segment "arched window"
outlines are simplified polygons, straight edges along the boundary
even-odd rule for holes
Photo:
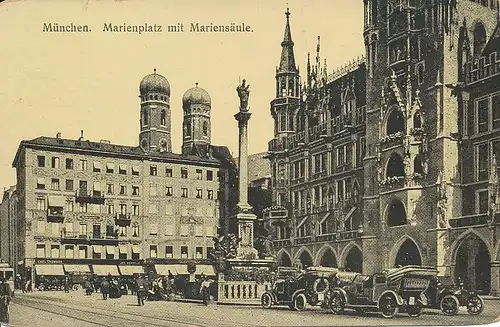
[[[390,157],[387,164],[386,173],[386,177],[392,177],[405,176],[404,162],[400,155],[396,153],[392,153]]]
[[[414,173],[419,174],[423,174],[423,167],[421,157],[420,155],[417,155],[414,160]]]
[[[424,68],[423,64],[419,64],[417,70],[417,77],[418,83],[419,85],[423,83],[424,81]]]
[[[293,118],[291,115],[289,118],[288,124],[289,122],[289,126],[288,130],[290,131],[293,131],[294,129],[294,123]]]
[[[153,100],[153,96],[151,95],[149,95],[149,100]]]
[[[393,200],[389,206],[388,208],[387,215],[387,222],[389,226],[396,226],[405,225],[407,222],[406,212],[405,208],[403,204],[400,200]]]
[[[153,96],[155,97],[155,100],[158,100],[158,95]]]
[[[145,110],[143,112],[143,126],[144,126],[148,125],[149,121],[148,112],[149,111]]]
[[[414,113],[413,120],[413,128],[416,129],[420,129],[422,128],[422,124],[421,117],[420,113],[418,111]]]
[[[389,115],[388,119],[387,120],[387,125],[386,130],[388,135],[394,134],[398,132],[404,132],[404,126],[405,126],[403,113],[398,109],[394,109]]]
[[[473,36],[474,38],[474,56],[480,56],[482,50],[485,44],[487,39],[486,37],[486,33],[484,25],[481,23],[477,23],[474,28]]]
[[[280,114],[280,131],[286,131],[287,123],[287,119],[286,112],[285,114],[284,112]]]
[[[167,111],[163,110],[161,112],[161,125],[164,126],[166,125],[166,112]]]
[[[189,137],[191,136],[191,123],[188,119],[188,121],[186,121],[186,136]]]
[[[205,120],[205,122],[203,122],[203,134],[204,136],[208,136],[208,124]]]

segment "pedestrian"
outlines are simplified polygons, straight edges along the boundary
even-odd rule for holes
[[[64,289],[65,293],[69,293],[69,277],[66,275],[64,278]]]
[[[9,312],[8,307],[13,293],[6,279],[2,279],[2,283],[0,285],[0,322],[4,323],[8,323],[9,321]]]
[[[86,295],[90,296],[92,293],[94,289],[92,284],[90,280],[86,279],[84,285],[86,291]]]
[[[145,281],[142,277],[143,276],[139,276],[136,280],[136,284],[137,286],[136,290],[138,303],[139,306],[143,306],[144,304],[144,299],[146,298],[147,294],[148,288]]]
[[[109,292],[109,283],[107,279],[103,279],[103,280],[100,287],[101,288],[101,292],[103,297],[103,300],[107,300]]]

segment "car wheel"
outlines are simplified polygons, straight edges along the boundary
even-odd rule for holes
[[[78,284],[74,284],[72,288],[74,291],[78,291],[80,287],[80,285]]]
[[[481,313],[483,311],[484,307],[484,303],[483,299],[479,296],[475,295],[470,297],[469,298],[467,302],[467,312],[472,315],[477,315]]]
[[[307,301],[306,296],[302,293],[299,294],[295,296],[293,303],[294,303],[294,307],[296,311],[302,311],[306,309],[307,305]]]
[[[407,307],[407,314],[411,317],[418,317],[422,314],[423,310],[424,309],[422,305],[418,304],[415,305]]]
[[[445,295],[440,302],[440,308],[442,312],[446,315],[450,316],[455,315],[458,313],[459,307],[459,301],[456,296],[452,295]]]
[[[268,293],[264,293],[261,298],[261,304],[263,308],[267,309],[271,308],[272,304],[272,298],[270,294]]]
[[[379,304],[379,309],[382,314],[383,317],[388,318],[392,318],[398,313],[399,309],[398,304],[394,296],[390,294],[387,294],[380,299]]]
[[[330,300],[329,307],[331,312],[337,314],[341,314],[343,311],[345,306],[345,302],[341,295],[337,293],[334,293],[331,298]]]

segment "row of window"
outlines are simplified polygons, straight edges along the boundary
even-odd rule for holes
[[[80,195],[90,195],[95,197],[99,197],[105,194],[111,195],[115,194],[115,183],[105,183],[105,192],[103,189],[104,184],[99,181],[94,181],[92,185],[92,190],[89,194],[89,182],[81,179],[79,182],[78,188]],[[75,181],[71,179],[66,179],[65,182],[64,189],[61,188],[61,180],[58,178],[50,178],[50,189],[58,191],[62,190],[67,191],[75,191]],[[207,189],[204,196],[204,190],[200,188],[196,188],[194,197],[200,199],[205,197],[208,199],[214,199],[214,189]],[[37,180],[36,189],[47,189],[47,180],[43,177],[38,177]],[[149,189],[149,196],[158,196],[158,184],[151,183]],[[128,195],[127,185],[123,184],[119,184],[119,190],[116,194],[126,196]],[[140,196],[140,186],[136,185],[132,185],[131,190],[131,196]],[[185,187],[180,187],[180,197],[189,198],[189,188]],[[174,196],[174,186],[165,186],[165,196]]]
[[[77,212],[83,213],[104,214],[115,214],[115,212],[125,215],[129,213],[135,216],[141,215],[140,210],[140,204],[135,204],[129,205],[125,203],[117,203],[118,207],[113,203],[107,203],[106,205],[83,203],[78,203]],[[36,200],[36,209],[42,211],[49,210],[49,215],[62,216],[64,212],[75,212],[74,203],[73,199],[66,199],[64,203],[64,207],[60,207],[61,204],[57,203],[57,205],[51,204],[50,199],[48,200],[44,197],[38,197]],[[214,207],[211,205],[204,206],[198,205],[192,210],[195,212],[190,212],[190,208],[183,206],[180,209],[181,216],[185,216],[194,215],[199,217],[203,216],[212,217],[214,216]],[[150,203],[148,213],[151,214],[163,213],[167,215],[174,215],[174,205],[169,202],[161,205],[161,213],[157,203]]]
[[[83,245],[79,246],[69,245],[62,246],[58,244],[54,244],[49,246],[45,244],[36,244],[36,258],[68,258],[72,259],[76,258],[81,259],[85,259],[89,258],[96,259],[108,259],[112,260],[117,258],[123,260],[130,259],[141,260],[141,253],[137,246],[133,246],[130,254],[126,245],[117,247],[113,246],[107,246],[103,247],[99,245],[93,245],[91,253],[89,257],[89,247]],[[150,245],[149,250],[149,257],[152,258],[193,258],[200,259],[204,258],[204,247],[195,247],[195,251],[190,255],[189,246],[180,246],[178,250],[174,252],[174,246],[165,246],[165,250],[160,257],[158,246],[156,245]],[[212,251],[212,247],[206,247],[205,257],[208,258]]]
[[[355,162],[357,167],[361,165],[361,159],[365,156],[366,150],[366,143],[365,138],[361,138],[359,142],[345,144],[336,148],[336,155],[331,157],[332,167],[337,167],[337,168],[350,165]],[[315,154],[312,158],[313,167],[312,168],[313,174],[315,174],[328,171],[327,170],[328,153],[324,152],[323,153]],[[302,159],[291,164],[291,170],[292,168],[291,174],[293,180],[298,179],[306,176],[306,159]],[[278,180],[286,180],[286,168],[284,164],[279,164],[276,174]]]
[[[486,181],[488,180],[493,161],[493,157],[495,157],[497,168],[500,161],[500,140],[498,139],[493,141],[482,143],[476,146],[475,151],[475,155],[474,176],[476,181]]]
[[[77,237],[99,239],[121,236],[122,237],[140,237],[140,228],[138,224],[134,224],[130,227],[126,226],[119,226],[107,225],[105,230],[107,235],[102,234],[102,228],[101,224],[92,224],[92,229],[90,235],[88,231],[89,224],[85,223],[78,223],[68,222],[63,224],[58,222],[47,222],[43,220],[37,220],[36,230],[38,235],[50,235],[58,237]],[[189,224],[180,224],[179,233],[175,233],[175,225],[170,223],[164,224],[162,230],[160,231],[158,223],[149,223],[148,228],[145,232],[150,235],[155,235],[176,236],[176,235],[185,236],[208,237],[217,235],[217,227],[212,225],[196,225],[191,229]]]
[[[128,171],[128,166],[125,164],[120,164],[116,167],[114,163],[107,162],[104,166],[98,161],[93,161],[92,171],[97,173],[104,172],[111,174],[117,172],[122,175],[126,175]],[[203,171],[203,169],[195,169],[195,179],[200,180],[206,179],[206,180],[210,181],[214,180],[214,172],[210,170]],[[59,169],[61,168],[61,159],[58,157],[51,157],[50,168]],[[85,159],[79,159],[78,171],[88,171],[88,161]],[[37,155],[37,166],[42,168],[46,167],[46,157],[42,155]],[[69,170],[75,169],[74,163],[74,159],[70,158],[66,158],[64,167]],[[159,172],[159,168],[158,165],[150,165],[150,176],[158,176]],[[184,167],[180,169],[180,178],[187,179],[189,178],[189,169]],[[165,167],[165,177],[174,177],[174,168],[170,167]],[[131,175],[139,175],[139,166],[135,165],[132,165],[131,170]]]
[[[334,204],[354,198],[355,201],[359,194],[359,187],[356,180],[353,182],[352,178],[348,178],[344,179],[338,180],[333,185],[329,186],[326,184],[313,187],[309,193],[304,190],[301,190],[292,192],[292,205],[295,210],[303,210],[305,209],[309,211],[313,206],[334,205]]]
[[[472,114],[471,116],[466,112],[467,119],[464,120],[464,130],[469,134],[482,133],[499,129],[500,127],[500,93],[497,93],[486,96],[475,101],[473,110],[470,110]]]

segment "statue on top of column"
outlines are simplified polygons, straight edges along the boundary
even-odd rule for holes
[[[249,85],[246,85],[246,80],[244,79],[243,78],[242,85],[238,86],[236,90],[240,99],[240,111],[244,111],[244,112],[248,111],[248,100],[250,91],[249,89]]]

